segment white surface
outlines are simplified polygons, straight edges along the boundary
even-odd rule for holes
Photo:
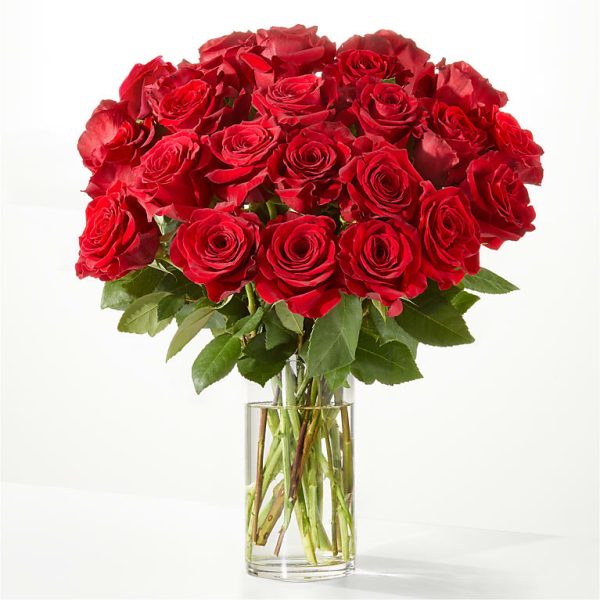
[[[124,598],[164,599],[203,598],[407,598],[597,598],[597,581],[593,574],[598,557],[593,544],[586,540],[534,534],[358,519],[359,559],[356,574],[343,580],[318,583],[294,584],[261,580],[245,575],[243,557],[243,529],[239,512],[209,503],[148,498],[9,484],[4,488],[4,509],[10,516],[5,532],[3,597],[7,599],[30,598],[59,599]]]
[[[485,252],[482,263],[518,284],[522,291],[503,297],[485,297],[467,316],[476,344],[454,349],[422,348],[418,361],[426,379],[396,388],[373,386],[357,390],[357,469],[359,518],[377,515],[380,519],[444,524],[450,527],[457,546],[465,527],[570,536],[593,535],[598,529],[598,265],[596,16],[596,2],[504,2],[500,5],[467,1],[409,2],[243,2],[211,3],[186,1],[168,5],[157,0],[89,2],[4,0],[2,24],[2,377],[3,479],[7,481],[193,500],[241,512],[244,383],[236,374],[195,399],[189,371],[202,339],[164,366],[168,332],[154,339],[117,333],[118,313],[99,311],[100,283],[75,279],[76,240],[83,226],[87,172],[80,164],[75,142],[98,99],[116,96],[118,85],[134,62],[145,61],[162,52],[168,60],[193,59],[201,42],[228,31],[275,24],[318,23],[323,33],[340,43],[354,32],[365,33],[385,26],[412,37],[436,59],[467,60],[510,96],[508,108],[545,148],[543,187],[531,191],[538,215],[536,232],[496,253]],[[110,549],[115,537],[95,538],[77,533],[96,526],[86,508],[60,532],[71,546],[53,559],[59,588],[70,563],[102,552],[97,572],[91,558],[82,569],[89,574],[85,589],[110,594],[147,592],[153,587],[167,595],[169,582],[191,593],[204,593],[197,569],[199,548],[182,557],[180,539],[167,538],[173,547],[148,544],[149,560],[135,563],[137,572],[128,579],[126,549],[144,547],[143,519],[116,539],[124,546]],[[27,555],[12,552],[10,582],[26,593]],[[534,554],[541,573],[554,578],[559,560]],[[401,560],[420,562],[418,548],[399,539]],[[438,594],[453,592],[452,574],[439,577]],[[8,511],[4,527],[14,532],[18,513]],[[504,549],[506,564],[519,560],[521,550]],[[172,502],[194,514],[198,505]],[[444,561],[459,560],[450,547]],[[380,556],[389,556],[383,540],[378,551]],[[108,560],[114,551],[123,563]],[[440,562],[433,554],[422,561]],[[37,527],[45,526],[38,511]]]

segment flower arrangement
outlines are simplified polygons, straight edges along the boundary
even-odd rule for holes
[[[175,320],[178,326],[167,350],[169,360],[205,328],[215,335],[194,361],[191,374],[198,393],[233,370],[261,385],[279,377],[275,402],[282,402],[282,376],[291,357],[297,362],[287,406],[323,403],[353,375],[362,382],[396,384],[422,377],[415,362],[418,343],[449,347],[474,341],[462,316],[479,299],[475,293],[505,293],[517,288],[479,265],[481,245],[495,250],[533,230],[535,214],[525,185],[542,183],[541,148],[513,116],[502,110],[508,98],[466,62],[434,63],[413,41],[388,30],[350,38],[338,47],[315,28],[299,26],[234,33],[203,43],[197,63],[181,62],[177,67],[159,57],[134,67],[119,88],[119,101],[102,100],[91,116],[77,146],[84,163],[92,172],[86,191],[90,196],[76,270],[78,277],[94,276],[105,282],[101,306],[123,311],[118,327],[122,331],[154,336]],[[304,507],[308,525],[303,534],[311,564],[320,545],[320,530],[310,518],[315,506],[291,492],[311,471],[310,463],[291,480],[289,458],[273,471],[285,473],[281,488],[287,524],[293,503]],[[258,540],[260,504],[271,481],[258,481],[266,472],[259,467],[248,515],[250,542]],[[268,426],[283,433],[301,457],[307,441],[291,434],[282,415]],[[341,538],[339,519],[328,548]],[[340,502],[347,501],[352,490],[338,482],[343,491]],[[339,504],[348,524],[352,515]],[[331,433],[330,421],[322,439]]]

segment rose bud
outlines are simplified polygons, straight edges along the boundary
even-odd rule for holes
[[[264,230],[261,237],[261,245],[258,256],[258,271],[255,283],[258,294],[269,304],[284,299],[291,311],[309,318],[321,317],[334,307],[341,300],[339,275],[336,258],[336,248],[335,221],[326,216],[299,215],[295,213],[287,213],[270,222]]]
[[[467,181],[463,184],[463,188],[471,198],[471,209],[480,226],[481,240],[484,245],[497,250],[505,240],[517,241],[527,232],[534,230],[535,209],[530,205],[528,192],[517,172],[505,163],[502,153],[490,152],[470,163],[467,172]]]
[[[427,285],[426,278],[421,271],[421,250],[417,232],[410,224],[398,217],[388,219],[373,219],[354,224],[344,231],[340,239],[339,263],[343,272],[347,289],[355,295],[377,300],[389,307],[388,314],[392,317],[402,313],[402,298],[412,298],[423,292]]]
[[[106,195],[98,196],[89,203],[86,209],[86,226],[79,240],[79,259],[76,265],[76,272],[79,278],[90,276],[106,281],[116,280],[133,270],[141,269],[153,261],[159,246],[160,233],[157,224],[150,221],[135,197],[131,196],[124,184],[118,182]]]
[[[479,251],[480,245],[478,224],[471,212],[468,199],[460,189],[455,187],[448,187],[437,190],[428,182],[423,182],[423,194],[420,199],[419,222],[418,227],[423,249],[423,272],[431,279],[437,282],[441,289],[446,289],[460,282],[465,273],[474,274],[479,271]]]
[[[162,61],[164,60],[160,56],[145,64],[136,64],[121,85],[119,89],[120,101],[127,101],[127,109],[130,116],[134,119],[142,119],[148,116],[151,112],[146,93],[148,87],[162,77],[176,71],[175,67],[171,63]]]
[[[351,157],[351,146],[355,138],[348,128],[340,123],[330,122],[323,122],[300,130],[287,144],[280,144],[274,152],[268,162],[269,177],[276,187],[276,192],[283,202],[298,212],[311,213],[319,207],[338,199],[342,190],[342,184],[340,180],[340,170]]]
[[[214,302],[219,302],[231,294],[237,292],[253,278],[256,269],[255,258],[260,236],[260,221],[253,213],[244,213],[238,216],[211,209],[197,209],[192,213],[188,222],[180,225],[172,242],[170,253],[173,264],[182,269],[185,276],[192,281],[205,286],[208,298]]]
[[[411,164],[407,151],[382,141],[373,143],[370,139],[363,137],[355,140],[355,149],[360,152],[340,172],[340,177],[347,187],[347,195],[341,202],[342,217],[349,222],[373,216],[398,216],[408,221],[412,220],[416,212],[421,191],[420,183],[423,179]]]

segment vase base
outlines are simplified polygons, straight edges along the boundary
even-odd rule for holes
[[[354,561],[330,560],[315,566],[304,559],[279,558],[247,562],[247,573],[257,577],[297,582],[319,581],[343,577],[351,574],[354,570]]]

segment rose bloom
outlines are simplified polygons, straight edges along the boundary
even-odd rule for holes
[[[281,78],[265,90],[256,90],[253,95],[253,104],[261,115],[272,116],[280,125],[293,126],[299,125],[306,126],[327,120],[334,114],[333,104],[336,98],[337,91],[335,81],[331,78],[322,78],[309,74],[298,76]]]
[[[160,232],[155,222],[149,221],[144,210],[129,192],[124,184],[118,183],[110,189],[106,195],[99,196],[91,201],[86,208],[86,226],[79,240],[79,258],[75,268],[79,278],[90,276],[106,281],[116,280],[131,271],[142,268],[153,261],[159,246]]]
[[[179,67],[177,72],[162,78],[147,88],[148,101],[158,122],[172,132],[189,129],[193,129],[201,134],[212,133],[222,125],[227,125],[246,116],[250,103],[250,96],[243,92],[241,96],[238,91],[222,82],[217,69],[203,70],[197,65],[183,62]],[[227,97],[231,106],[224,101]]]
[[[317,35],[317,26],[307,27],[301,25],[296,25],[292,27],[272,27],[268,29],[258,29],[256,36],[256,40],[261,56],[270,61],[276,77],[298,75],[310,73],[320,69],[332,61],[335,55],[335,44],[326,37]]]
[[[342,189],[339,173],[351,156],[351,146],[355,138],[346,126],[340,123],[330,122],[323,122],[300,130],[287,144],[280,144],[272,155],[268,162],[269,177],[276,187],[276,192],[283,202],[298,212],[309,213],[322,206],[338,199]]]
[[[207,138],[211,153],[219,160],[219,165],[212,165],[208,168],[206,177],[215,185],[215,194],[224,201],[217,206],[222,209],[231,210],[240,206],[257,187],[261,185],[267,176],[266,167],[267,158],[277,147],[282,130],[272,121],[263,118],[262,120],[242,122],[219,131]]]
[[[423,127],[423,117],[421,108],[417,99],[406,92],[399,84],[381,82],[374,84],[368,84],[364,86],[348,111],[356,117],[363,131],[367,134],[381,136],[388,141],[403,146],[407,143],[409,136],[420,137]]]
[[[485,115],[491,113],[495,107],[500,107],[505,105],[508,99],[505,93],[497,90],[479,73],[469,64],[461,61],[439,67],[434,98],[449,105],[457,105],[466,113],[474,112]]]
[[[354,224],[344,231],[340,239],[339,263],[344,275],[346,286],[349,292],[361,297],[367,297],[381,302],[389,308],[388,313],[392,318],[402,312],[402,298],[412,298],[423,292],[428,284],[421,270],[421,250],[417,230],[401,218],[373,219]]]
[[[434,65],[428,61],[430,55],[418,47],[413,40],[404,37],[390,30],[380,30],[372,34],[362,36],[354,35],[341,45],[338,51],[338,56],[348,51],[355,50],[369,51],[381,56],[389,56],[394,57],[398,68],[404,73],[408,72],[409,76],[402,76],[402,81],[397,79],[397,83],[402,83],[407,92],[418,97],[432,95],[435,85]]]
[[[190,131],[183,131],[162,138],[142,157],[140,165],[135,169],[136,178],[136,193],[149,215],[164,215],[178,219],[186,219],[194,209],[199,207],[204,202],[208,202],[210,198],[196,169],[207,160],[203,157],[207,152],[202,153],[197,134]]]
[[[339,275],[336,258],[336,225],[334,220],[326,216],[299,215],[295,213],[287,213],[268,223],[261,236],[261,244],[258,256],[258,271],[255,281],[256,289],[261,298],[270,304],[284,299],[291,311],[309,318],[321,317],[334,307],[341,299]]]
[[[467,169],[467,180],[462,186],[471,198],[471,209],[480,226],[482,244],[497,250],[505,240],[517,241],[527,232],[534,230],[535,209],[530,205],[528,192],[518,174],[505,161],[503,155],[497,152],[490,152],[472,162]]]
[[[118,103],[111,100],[103,100],[94,111],[78,141],[78,150],[85,165],[94,173],[106,163],[136,163],[143,147],[150,143],[154,134],[154,129],[150,118],[141,123],[137,123],[127,113],[125,101]]]
[[[541,184],[543,177],[543,170],[540,158],[544,150],[534,141],[531,132],[521,128],[518,122],[512,115],[500,111],[496,114],[493,129],[493,135],[497,145],[511,160],[512,165],[516,168],[524,183]]]
[[[441,102],[434,102],[431,107],[427,123],[428,129],[417,143],[415,148],[414,159],[415,166],[424,177],[433,181],[436,185],[441,186],[447,183],[453,183],[464,179],[464,171],[468,162],[493,144],[487,132],[476,123],[458,106],[450,106]]]
[[[448,187],[437,190],[428,181],[423,186],[423,193],[420,199],[419,222],[418,227],[423,249],[423,272],[430,278],[437,282],[441,289],[447,289],[461,280],[465,273],[474,274],[479,271],[479,252],[480,244],[478,224],[471,212],[468,199],[458,187]]]
[[[185,276],[192,281],[205,286],[208,298],[214,302],[219,302],[231,294],[237,292],[254,277],[256,267],[255,258],[260,236],[260,222],[257,216],[251,213],[244,213],[237,216],[210,209],[197,209],[192,213],[188,222],[180,225],[173,240],[170,251],[171,261],[182,270]]]
[[[403,73],[394,56],[386,56],[370,50],[358,49],[338,53],[337,62],[331,70],[331,74],[336,73],[341,83],[345,85],[355,85],[360,80],[366,77],[370,80],[379,81],[385,79],[396,78],[396,83],[400,83]]]
[[[415,214],[421,192],[420,182],[423,180],[410,161],[407,151],[382,141],[374,142],[365,137],[356,139],[354,146],[358,154],[340,172],[340,178],[347,188],[347,194],[341,202],[341,212],[344,219],[348,222],[372,216],[398,216],[408,221],[412,220]]]
[[[150,107],[148,103],[146,92],[147,87],[166,75],[175,72],[175,68],[171,63],[165,62],[160,56],[145,64],[136,64],[121,85],[119,89],[120,101],[127,101],[127,109],[130,116],[134,119],[142,119],[146,117],[150,114]]]

